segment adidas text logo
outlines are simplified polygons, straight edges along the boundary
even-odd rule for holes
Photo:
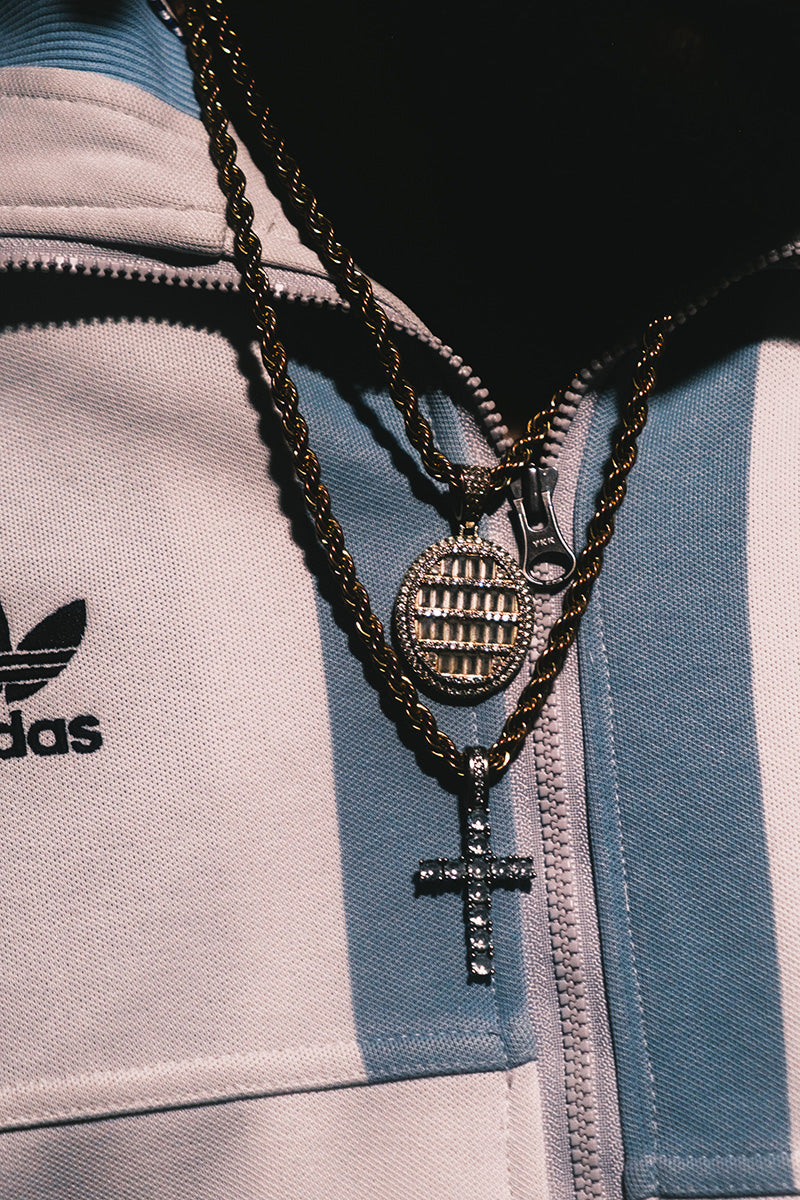
[[[20,758],[25,756],[29,748],[37,756],[47,756],[65,754],[70,750],[84,754],[98,750],[102,745],[102,736],[98,728],[99,721],[91,715],[77,716],[68,722],[63,718],[37,720],[31,724],[26,733],[21,712],[15,709],[10,715],[9,723],[0,723],[0,759]]]
[[[12,643],[7,618],[0,604],[0,689],[9,707],[33,695],[64,670],[79,647],[86,628],[86,606],[84,600],[77,600],[58,609],[45,618],[25,635],[15,648]],[[9,712],[9,722],[0,722],[0,759],[23,758],[30,751],[41,758],[70,752],[85,754],[98,750],[103,743],[97,718],[87,714],[71,718],[47,718],[32,722],[26,732],[21,710]]]

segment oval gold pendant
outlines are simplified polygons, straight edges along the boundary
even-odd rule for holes
[[[476,703],[504,688],[520,670],[531,642],[534,625],[534,607],[527,580],[512,556],[499,546],[476,536],[461,535],[444,539],[422,552],[405,575],[395,606],[395,627],[400,648],[419,685],[438,699]]]

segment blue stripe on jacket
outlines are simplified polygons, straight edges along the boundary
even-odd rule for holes
[[[194,95],[192,77],[183,45],[149,7],[145,0],[84,0],[79,6],[68,0],[4,0],[0,41],[0,67],[33,66],[92,71],[139,87],[187,115],[200,116]]]
[[[317,606],[328,686],[355,1024],[370,1080],[438,1073],[497,1069],[529,1061],[537,1052],[525,1004],[519,907],[528,898],[499,890],[492,899],[498,981],[494,987],[467,984],[462,899],[458,894],[414,897],[413,876],[420,858],[459,854],[457,798],[420,770],[413,752],[402,742],[353,653],[324,593]],[[318,370],[296,364],[291,368],[337,514],[359,575],[388,634],[394,600],[405,570],[425,547],[452,531],[426,498],[433,492],[407,443],[400,416],[386,393],[363,390]],[[433,705],[437,719],[458,745],[493,742],[504,721],[502,697],[494,697],[474,710]],[[451,400],[440,398],[429,410],[441,448],[459,462],[467,456]],[[493,843],[498,854],[515,851],[510,788],[503,782],[492,790]]]
[[[712,367],[691,383],[655,397],[613,543],[582,628],[580,644],[589,810],[607,980],[621,1097],[629,1197],[778,1194],[793,1190],[780,991],[751,687],[747,584],[747,488],[751,424],[758,354],[753,346]],[[579,489],[577,535],[582,542],[615,417],[615,397],[601,397],[591,427]]]

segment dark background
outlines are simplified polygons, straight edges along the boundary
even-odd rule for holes
[[[398,294],[483,377],[502,410],[520,415],[539,404],[579,366],[693,295],[744,259],[800,234],[800,172],[798,165],[800,6],[796,3],[536,3],[459,5],[411,0],[403,5],[345,0],[327,6],[231,0],[230,7],[277,123],[335,228],[363,268]]]

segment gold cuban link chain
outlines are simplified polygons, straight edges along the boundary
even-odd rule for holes
[[[237,152],[222,99],[216,61],[221,61],[241,91],[244,104],[312,244],[341,289],[362,316],[388,380],[392,399],[404,418],[407,434],[429,475],[463,496],[473,469],[453,463],[435,446],[432,429],[420,412],[415,390],[403,376],[400,354],[390,334],[387,315],[374,296],[372,285],[337,238],[272,122],[269,108],[259,93],[222,0],[187,5],[184,21],[188,56],[218,178],[227,202],[227,218],[234,232],[234,255],[259,333],[261,358],[271,381],[271,393],[318,538],[352,619],[358,641],[374,669],[397,726],[416,746],[433,756],[450,785],[456,789],[467,774],[466,757],[440,728],[385,639],[383,625],[372,610],[367,591],[358,579],[339,524],[332,512],[329,492],[321,479],[320,464],[309,444],[308,427],[299,410],[298,392],[287,371],[287,352],[276,334],[276,314],[270,303],[271,288],[261,262],[261,242],[253,230],[254,211],[245,194],[246,178],[236,162]],[[492,784],[498,780],[520,753],[574,641],[614,529],[615,515],[627,492],[627,477],[635,461],[637,439],[647,421],[647,400],[656,383],[654,365],[662,350],[671,318],[666,316],[648,325],[632,380],[632,394],[621,411],[596,508],[572,580],[564,596],[561,616],[555,621],[529,681],[488,755]],[[483,509],[492,495],[505,489],[520,469],[538,461],[564,393],[557,391],[546,408],[533,415],[524,434],[497,465],[485,474],[486,490],[476,503]]]

